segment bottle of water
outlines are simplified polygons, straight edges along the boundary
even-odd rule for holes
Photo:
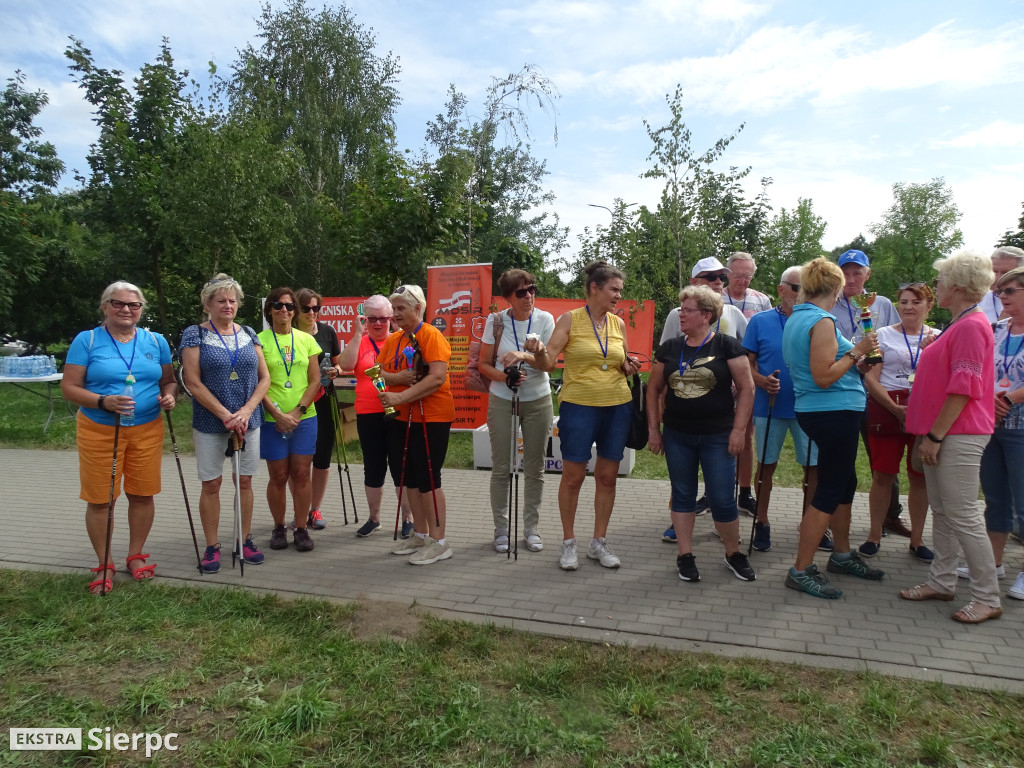
[[[282,435],[285,440],[291,439],[292,435],[290,432],[283,432]],[[278,402],[273,402],[274,407],[279,411],[282,411]]]
[[[121,426],[133,426],[135,422],[134,403],[127,414],[121,414]],[[120,395],[128,397],[133,401],[135,400],[135,394],[133,385],[130,383],[126,383]]]

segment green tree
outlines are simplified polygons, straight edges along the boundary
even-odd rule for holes
[[[802,264],[823,254],[821,242],[827,226],[823,218],[814,213],[812,199],[798,198],[797,207],[790,211],[782,207],[768,225],[764,235],[762,246],[757,258],[758,268],[756,280],[761,290],[772,295],[783,273],[788,267]]]
[[[1011,230],[1007,230],[1002,239],[995,245],[1000,246],[1014,246],[1024,248],[1024,212],[1022,212],[1016,231]],[[1024,209],[1024,203],[1021,208]]]

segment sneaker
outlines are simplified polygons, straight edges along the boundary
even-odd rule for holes
[[[834,545],[830,531],[826,530],[818,546],[818,550],[828,552],[832,552],[834,548]]]
[[[964,565],[957,568],[957,576],[962,579],[968,580],[970,577],[968,566]],[[1003,579],[1005,576],[1005,569],[1003,565],[996,566],[996,574],[998,579]]]
[[[207,546],[201,562],[201,569],[203,573],[217,573],[220,569],[220,545]]]
[[[697,500],[697,507],[695,511],[695,516],[702,516],[711,512],[711,510],[707,500],[706,493]]]
[[[816,565],[810,564],[802,574],[791,567],[788,572],[785,582],[785,586],[794,590],[801,591],[813,596],[828,599],[836,599],[842,596],[842,591],[830,585],[827,579],[821,574]]]
[[[930,549],[923,545],[916,548],[911,545],[909,548],[910,554],[917,557],[918,560],[925,563],[931,563],[934,558],[934,554]]]
[[[414,523],[411,521],[403,521],[400,534],[402,539],[409,539],[412,534],[414,530]]]
[[[621,564],[620,559],[612,553],[604,537],[597,539],[593,539],[588,547],[587,556],[590,559],[598,560],[603,567],[610,568],[618,568]]]
[[[285,525],[281,525],[279,526],[275,526],[272,531],[269,545],[271,549],[276,550],[286,549],[288,545],[287,533],[287,529]]]
[[[749,564],[748,558],[738,551],[731,555],[724,557],[724,564],[729,568],[738,579],[746,581],[752,581],[756,580],[756,575],[753,569]]]
[[[691,582],[699,582],[700,578],[699,571],[696,566],[694,557],[692,553],[677,556],[677,569],[680,580]]]
[[[391,551],[392,554],[399,555],[411,555],[423,548],[431,541],[429,536],[423,537],[416,535],[410,535],[407,541],[399,542]]]
[[[526,537],[526,546],[529,551],[534,552],[538,552],[543,550],[544,546],[540,536],[535,532],[529,532]]]
[[[441,544],[436,541],[432,540],[427,546],[421,548],[409,557],[408,562],[413,565],[428,565],[443,560],[449,559],[453,556],[453,552],[447,542]]]
[[[381,525],[379,521],[367,520],[356,532],[356,536],[360,538],[366,538],[379,529],[380,529]]]
[[[739,510],[746,513],[750,517],[756,517],[757,505],[756,499],[753,495],[741,496],[738,501]]]
[[[755,522],[754,526],[753,549],[762,552],[767,552],[771,550],[770,527],[768,523]]]
[[[563,570],[574,570],[578,569],[578,562],[576,540],[572,539],[563,541],[559,563],[559,567]]]
[[[263,554],[258,549],[251,534],[245,540],[243,544],[243,560],[248,564],[257,565],[263,563],[265,558]]]
[[[863,557],[873,557],[877,555],[880,549],[880,545],[870,541],[866,541],[858,547],[858,553]]]
[[[509,550],[509,538],[507,534],[495,534],[493,545],[496,552],[503,553],[507,553]]]
[[[314,543],[306,528],[296,528],[293,535],[293,538],[296,549],[301,552],[306,552],[314,550]]]
[[[1008,589],[1007,596],[1019,600],[1024,600],[1024,572],[1018,573],[1018,575],[1013,585]]]
[[[827,565],[827,571],[834,573],[844,573],[870,580],[883,580],[884,570],[869,567],[856,551],[850,553],[850,557],[839,560],[834,552],[829,558]]]
[[[674,525],[670,525],[663,533],[661,539],[663,542],[670,543],[676,543],[677,539],[676,537],[676,533],[674,529]]]
[[[326,528],[327,524],[322,515],[319,509],[314,509],[309,514],[306,524],[316,530],[321,530]]]

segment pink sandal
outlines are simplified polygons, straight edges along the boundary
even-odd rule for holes
[[[131,563],[136,560],[142,560],[144,561],[151,556],[148,554],[136,554],[130,555],[126,558],[127,569],[135,581],[141,581],[150,579],[155,576],[155,572],[156,564],[145,565],[132,570]]]
[[[108,594],[112,591],[113,585],[113,578],[104,578],[94,580],[88,584],[87,589],[91,594],[100,595]],[[103,566],[99,566],[90,569],[92,572],[97,573],[109,571],[116,572],[114,564]]]

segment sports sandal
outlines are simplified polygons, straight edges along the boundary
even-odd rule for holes
[[[996,619],[1000,617],[1003,612],[1001,607],[994,607],[972,600],[951,616],[956,621],[968,624],[978,624],[990,619]]]
[[[138,568],[132,569],[131,563],[136,560],[142,560],[144,561],[151,556],[148,554],[129,555],[126,559],[127,569],[135,581],[141,581],[150,579],[155,576],[155,572],[156,564],[145,565]]]
[[[951,601],[955,599],[955,594],[940,592],[929,585],[924,583],[906,589],[900,590],[899,594],[902,599],[910,601],[938,600],[945,601]]]
[[[87,590],[91,593],[97,595],[108,594],[112,591],[113,585],[113,578],[100,578],[88,583]],[[99,566],[90,569],[91,572],[98,573],[108,571],[116,572],[115,566],[112,564],[105,566]]]

